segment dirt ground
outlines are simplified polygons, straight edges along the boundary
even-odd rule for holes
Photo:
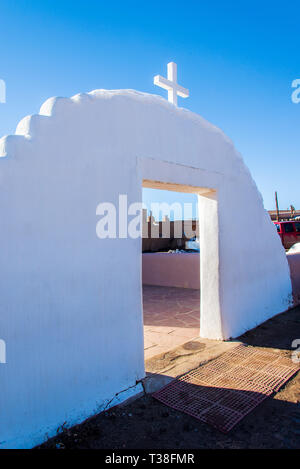
[[[88,420],[82,424],[67,430],[47,442],[39,448],[56,449],[172,449],[230,448],[234,449],[241,448],[286,448],[300,448],[300,373],[298,373],[276,394],[262,403],[227,435],[223,434],[211,427],[189,416],[169,408],[147,395],[125,406],[113,408]],[[263,348],[267,350],[280,349],[280,353],[285,356],[290,356],[292,340],[300,338],[300,306],[274,318],[253,330],[248,332],[238,339],[252,346]]]

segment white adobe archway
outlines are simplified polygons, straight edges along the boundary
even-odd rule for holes
[[[223,133],[196,114],[175,107],[159,97],[130,91],[107,91],[101,90],[67,99],[53,97],[43,105],[39,115],[28,116],[18,125],[16,135],[0,139],[0,190],[1,244],[0,257],[1,339],[5,340],[7,349],[7,365],[0,365],[1,398],[0,447],[30,447],[55,433],[57,427],[65,422],[73,424],[139,391],[141,385],[136,383],[144,376],[142,311],[141,304],[141,239],[99,240],[96,235],[96,208],[100,202],[118,203],[118,194],[128,194],[128,203],[141,201],[143,180],[192,188],[200,193],[202,297],[201,334],[206,337],[225,339],[236,336],[289,307],[291,299],[291,282],[286,256],[251,175],[231,142]]]

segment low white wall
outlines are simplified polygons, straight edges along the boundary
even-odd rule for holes
[[[144,253],[142,256],[142,265],[143,285],[163,286],[183,288],[200,289],[200,253]],[[300,253],[294,254],[287,254],[287,258],[290,270],[293,292],[293,306],[300,304]]]
[[[150,285],[187,288],[196,289],[200,289],[200,253],[144,253],[142,256],[142,276],[143,284]]]
[[[294,306],[300,304],[300,253],[297,253],[293,254],[287,254],[287,257],[290,269],[292,285],[293,293],[293,298]]]

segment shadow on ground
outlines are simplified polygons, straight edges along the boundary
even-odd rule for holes
[[[257,346],[267,348],[272,348],[290,351],[292,347],[293,340],[300,339],[300,306],[278,315],[257,327],[247,332],[238,338],[240,341],[252,346]]]

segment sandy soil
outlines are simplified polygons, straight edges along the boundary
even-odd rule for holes
[[[117,407],[98,415],[75,427],[66,430],[40,447],[69,449],[82,448],[127,449],[185,449],[208,448],[300,448],[300,372],[276,394],[265,401],[241,422],[227,436],[211,427],[193,418],[169,408],[155,400],[149,394],[124,407]],[[283,356],[291,356],[291,344],[294,339],[300,338],[300,306],[286,313],[281,314],[239,338],[242,341],[250,345],[267,349],[280,349]]]

